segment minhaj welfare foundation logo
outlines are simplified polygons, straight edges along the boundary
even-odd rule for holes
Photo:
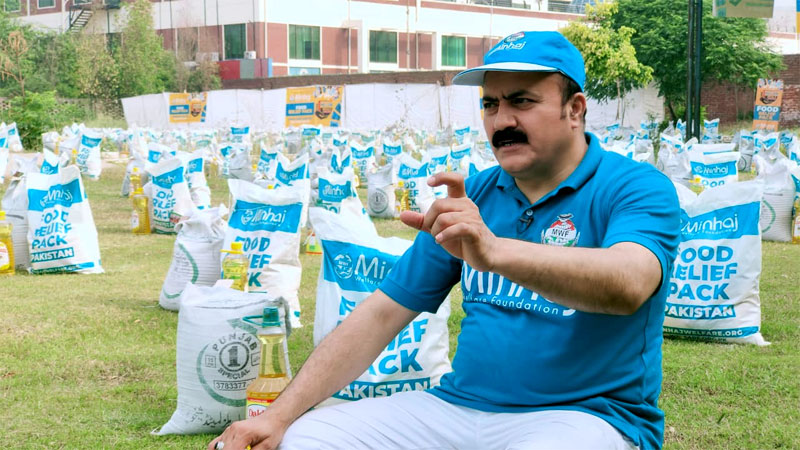
[[[580,235],[571,219],[574,214],[568,213],[559,215],[557,220],[553,223],[547,229],[542,232],[542,244],[566,247],[573,247],[577,245]]]

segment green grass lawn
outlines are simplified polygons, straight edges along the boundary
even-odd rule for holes
[[[159,291],[171,261],[174,236],[155,235],[135,236],[129,232],[130,202],[119,195],[124,168],[120,165],[105,169],[99,182],[85,181],[97,226],[105,275],[50,275],[36,276],[20,273],[0,280],[0,432],[5,444],[17,448],[103,448],[126,449],[157,448],[203,448],[212,435],[153,437],[149,432],[167,422],[175,408],[177,394],[175,364],[177,314],[158,307]],[[763,348],[668,339],[664,346],[664,385],[660,403],[666,414],[666,447],[675,449],[746,448],[800,448],[800,245],[764,243],[761,287],[763,334],[773,345]],[[317,277],[321,256],[301,254],[303,272],[300,297],[307,326],[293,333],[289,341],[292,368],[297,369],[310,352]],[[375,221],[381,234],[413,238],[413,233],[396,221]],[[461,318],[460,291],[455,288],[450,323],[452,353]],[[211,179],[215,203],[228,201],[225,180]]]

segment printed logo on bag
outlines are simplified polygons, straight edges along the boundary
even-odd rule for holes
[[[287,205],[266,205],[247,202],[238,199],[233,210],[228,224],[233,228],[245,231],[279,231],[292,233],[298,231],[302,209],[302,203],[298,203]]]
[[[174,184],[184,182],[183,170],[182,166],[164,174],[152,177],[153,184],[161,188],[166,189],[171,189]]]
[[[293,181],[306,178],[308,177],[307,166],[305,164],[292,171],[286,171],[280,163],[277,168],[276,177],[278,180],[285,184],[290,185]]]
[[[571,219],[574,214],[568,213],[559,215],[557,220],[550,225],[550,227],[543,231],[541,236],[542,244],[566,247],[573,247],[577,245],[580,235]]]
[[[398,176],[404,179],[424,177],[427,177],[428,167],[428,162],[416,169],[406,165],[401,165],[398,172]]]
[[[378,214],[385,212],[388,208],[389,203],[387,195],[381,188],[370,193],[368,200],[368,204],[369,208],[373,213]]]
[[[256,377],[259,363],[259,350],[257,338],[251,333],[240,330],[235,330],[219,337],[205,346],[198,355],[196,369],[199,379],[206,393],[219,402],[231,406],[245,406],[245,398],[239,398],[250,382]],[[232,399],[231,395],[238,397]]]
[[[51,186],[47,191],[32,189],[28,189],[29,209],[36,211],[43,211],[48,208],[51,208],[57,205],[69,207],[75,203],[79,203],[83,201],[80,188],[79,180],[76,179],[66,184],[59,184]]]
[[[399,257],[378,251],[372,248],[359,246],[354,244],[335,241],[322,240],[324,260],[323,267],[323,278],[328,281],[337,283],[342,289],[363,292],[371,292],[376,289],[391,269]]]
[[[373,156],[374,152],[374,147],[369,147],[365,149],[360,149],[355,147],[351,147],[351,153],[354,159],[365,159]]]
[[[739,205],[718,209],[711,212],[693,217],[689,217],[683,209],[681,215],[681,232],[683,240],[702,239],[735,239],[747,235],[759,235],[758,219],[761,207],[760,202],[754,202],[749,204]]]

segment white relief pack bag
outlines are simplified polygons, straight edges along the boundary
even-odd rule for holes
[[[358,170],[359,177],[362,183],[367,183],[369,177],[374,169],[376,161],[375,156],[375,149],[372,144],[360,145],[355,143],[351,143],[350,148],[354,167]]]
[[[28,215],[28,238],[32,274],[73,272],[87,274],[104,273],[101,266],[97,231],[78,167],[73,164],[52,175],[34,173],[27,173]]]
[[[760,334],[761,320],[759,281],[762,264],[761,240],[759,223],[760,205],[764,187],[760,179],[724,185],[695,194],[689,189],[676,183],[681,209],[681,242],[670,279],[665,313],[664,334],[735,343],[768,344]]]
[[[382,154],[385,158],[385,164],[391,164],[394,159],[398,157],[402,154],[403,150],[402,142],[392,140],[386,137],[383,141]]]
[[[427,158],[423,158],[423,162],[428,162],[428,175],[447,171],[447,168],[450,151],[449,147],[441,146],[431,146],[426,153]]]
[[[9,156],[9,151],[7,135],[0,128],[0,185],[5,182],[6,172],[8,170]]]
[[[277,166],[277,154],[280,153],[280,146],[276,146],[266,147],[262,145],[260,148],[259,160],[257,164],[256,173],[255,177],[258,179],[264,179],[269,180],[274,179]]]
[[[54,174],[58,173],[61,166],[61,160],[56,154],[49,150],[45,148],[43,151],[43,157],[41,166],[40,173],[48,175]]]
[[[248,257],[249,261],[247,289],[251,292],[265,292],[271,296],[284,298],[289,303],[291,326],[297,328],[301,326],[300,305],[298,295],[301,278],[301,267],[299,257],[301,234],[301,217],[307,196],[307,185],[282,186],[275,189],[266,189],[247,181],[230,179],[228,183],[233,202],[223,248],[228,249],[232,242],[242,242],[244,254]]]
[[[172,261],[160,293],[159,304],[162,308],[176,311],[180,309],[179,301],[181,294],[188,283],[198,286],[213,286],[221,275],[221,262],[219,256],[222,249],[227,228],[227,224],[223,218],[228,212],[226,206],[222,205],[218,207],[195,211],[190,215],[176,224],[175,228],[177,235],[174,246]]]
[[[204,172],[205,163],[204,158],[205,154],[205,150],[198,150],[192,153],[182,152],[177,152],[176,156],[180,159],[185,169],[185,175],[190,193],[191,199],[196,208],[201,209],[206,209],[210,207],[211,195]]]
[[[344,199],[357,196],[354,185],[354,175],[352,167],[345,168],[341,174],[330,172],[326,167],[322,167],[319,173],[318,182],[318,195],[314,206],[321,207],[336,212],[340,210],[341,204]]]
[[[36,172],[36,159],[15,158],[14,163],[16,167],[13,171],[13,175],[2,199],[2,210],[6,211],[7,220],[12,224],[12,238],[14,246],[15,267],[24,270],[30,269],[30,255],[28,241],[28,207],[27,174]]]
[[[448,171],[460,173],[466,176],[468,175],[468,166],[462,164],[467,157],[471,156],[472,152],[472,143],[465,143],[460,145],[459,145],[452,148],[449,154],[448,165]]]
[[[261,347],[257,337],[258,328],[242,319],[248,316],[262,315],[265,307],[272,306],[278,307],[282,323],[285,323],[285,308],[281,299],[275,300],[265,294],[247,293],[221,286],[205,287],[188,284],[180,298],[181,307],[178,316],[176,347],[177,406],[170,419],[159,429],[152,431],[152,435],[219,433],[234,421],[246,419],[246,387],[259,373]]]
[[[282,187],[292,187],[291,192],[301,192],[303,205],[300,226],[302,229],[306,226],[308,218],[308,210],[311,194],[311,188],[309,166],[308,162],[309,158],[308,153],[304,153],[291,161],[282,154],[278,154],[275,177],[275,188],[279,189]]]
[[[387,164],[380,168],[370,177],[367,187],[367,213],[371,217],[390,219],[396,217],[396,198],[394,186],[392,182],[392,178],[393,168],[391,164]]]
[[[679,136],[672,136],[662,133],[660,137],[658,157],[655,166],[672,180],[687,185],[692,177],[691,167],[688,152],[682,140]]]
[[[100,152],[100,146],[103,136],[100,132],[90,129],[85,128],[81,133],[77,152],[76,161],[81,173],[87,174],[92,179],[99,179],[102,169],[102,164]]]
[[[145,172],[151,173],[158,164],[169,159],[172,159],[177,153],[169,147],[155,142],[151,142],[147,144],[147,157],[145,163]]]
[[[348,148],[341,150],[337,147],[332,149],[329,161],[329,167],[331,171],[337,173],[341,173],[347,167],[352,167],[352,157],[350,149]]]
[[[396,179],[403,184],[402,189],[407,190],[409,201],[409,210],[426,214],[435,199],[431,188],[427,183],[428,175],[428,163],[423,163],[404,153],[399,157],[396,166]]]
[[[15,152],[22,152],[23,148],[18,129],[16,122],[13,122],[6,126],[7,138],[7,144],[10,151]]]
[[[185,169],[178,157],[161,161],[150,170],[150,182],[144,186],[144,193],[151,199],[151,227],[157,233],[170,234],[175,232],[175,224],[184,216],[190,215],[195,208],[184,175]]]
[[[318,278],[314,338],[315,346],[376,289],[412,242],[397,237],[385,238],[379,236],[372,225],[344,212],[338,214],[319,208],[311,208],[310,221],[322,244],[324,261]],[[387,396],[399,392],[428,389],[438,384],[441,376],[451,370],[448,354],[449,344],[447,321],[450,314],[450,300],[448,296],[443,302],[436,314],[422,312],[394,338],[364,373],[351,383],[320,404],[324,406],[366,398]]]
[[[689,152],[689,159],[693,177],[699,177],[704,189],[708,189],[718,187],[727,184],[738,182],[738,169],[737,164],[740,158],[739,152],[732,152],[712,153],[706,154],[700,151],[694,150]]]
[[[795,196],[795,187],[791,173],[791,167],[797,167],[784,156],[778,152],[779,157],[772,161],[760,154],[756,156],[758,160],[759,172],[756,178],[764,182],[764,193],[761,204],[760,228],[762,235],[762,240],[782,242],[790,242],[792,238],[792,213]]]

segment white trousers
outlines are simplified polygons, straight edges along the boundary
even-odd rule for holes
[[[369,399],[313,410],[300,417],[287,431],[278,450],[338,449],[455,449],[459,450],[522,449],[589,449],[630,450],[638,448],[613,427],[598,417],[578,411],[554,410],[523,413],[499,413],[485,412],[448,403],[431,394],[416,391],[395,394],[389,397]]]

